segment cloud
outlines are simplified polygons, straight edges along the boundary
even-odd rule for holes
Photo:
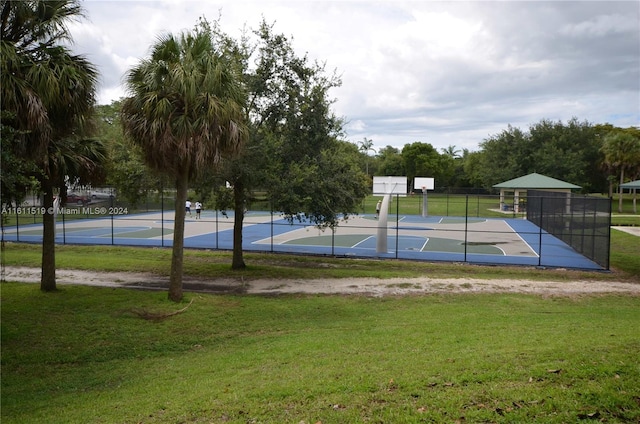
[[[342,80],[342,86],[333,90],[335,112],[346,119],[347,139],[356,142],[365,137],[372,139],[376,148],[392,145],[399,148],[416,141],[429,142],[439,149],[452,145],[473,150],[485,138],[511,125],[525,129],[543,118],[566,121],[574,117],[596,123],[608,123],[624,127],[640,124],[640,2],[566,1],[463,2],[413,1],[262,1],[254,0],[224,1],[84,1],[89,20],[73,26],[76,50],[84,54],[99,67],[102,74],[99,100],[105,104],[124,95],[121,84],[124,73],[146,55],[158,34],[192,29],[200,15],[212,20],[220,16],[223,29],[233,36],[240,36],[243,27],[256,27],[262,19],[274,23],[274,30],[290,37],[297,52],[325,64],[328,72],[336,70]]]

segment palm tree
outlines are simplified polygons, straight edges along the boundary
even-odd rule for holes
[[[60,179],[61,163],[54,153],[62,151],[66,142],[79,135],[79,130],[89,118],[93,110],[97,73],[93,65],[81,56],[73,55],[61,42],[70,40],[70,35],[65,25],[67,21],[81,16],[80,2],[76,0],[37,0],[17,1],[3,0],[0,4],[0,51],[2,59],[2,110],[12,113],[14,118],[10,124],[19,134],[20,139],[14,145],[17,153],[32,161],[41,171],[35,176],[39,179],[44,199],[43,206],[48,209],[53,207],[54,189]],[[44,213],[43,218],[43,240],[41,290],[47,291],[56,290],[55,269],[55,218],[53,213]],[[77,165],[81,168],[84,162],[80,160]]]
[[[369,161],[369,151],[373,151],[373,152],[377,151],[373,148],[373,140],[365,138],[364,136],[363,141],[359,141],[358,144],[360,145],[359,150],[363,152],[366,156],[365,161],[366,171],[366,175],[369,176],[369,171],[368,167]]]
[[[625,171],[632,171],[634,167],[637,167],[640,162],[640,139],[630,134],[622,132],[616,132],[610,134],[605,137],[603,145],[601,149],[604,154],[604,163],[611,169],[619,171],[619,185],[623,184],[625,180]],[[619,199],[618,212],[622,213],[623,197],[623,189],[619,186]]]
[[[457,149],[455,145],[450,145],[446,148],[442,148],[441,150],[444,155],[453,159],[457,159],[460,158],[460,150]]]
[[[211,35],[205,28],[190,32],[184,32],[178,36],[168,35],[162,37],[153,45],[151,57],[143,60],[127,73],[125,83],[131,95],[123,101],[121,115],[124,132],[134,143],[142,148],[145,161],[150,167],[174,178],[176,183],[176,195],[173,246],[169,293],[169,299],[179,302],[182,298],[182,282],[185,206],[189,181],[205,168],[217,165],[224,154],[238,152],[246,135],[242,108],[244,97],[235,69],[216,49],[212,42]]]

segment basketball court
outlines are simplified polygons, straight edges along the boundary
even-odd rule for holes
[[[562,267],[586,269],[602,269],[600,266],[576,252],[566,244],[541,230],[531,222],[521,219],[445,217],[410,215],[387,215],[383,221],[374,214],[357,215],[341,221],[335,229],[319,229],[307,222],[290,222],[277,213],[250,211],[245,216],[243,231],[243,250],[370,258],[391,258],[417,260]],[[131,215],[58,221],[56,232],[56,242],[62,244],[93,244],[168,247],[172,245],[174,218],[173,212],[164,211]],[[232,250],[233,246],[233,215],[212,211],[204,211],[200,220],[187,216],[185,224],[185,247],[190,248]],[[21,225],[17,228],[5,228],[5,241],[40,243],[42,239],[42,224]],[[380,242],[381,233],[385,237],[384,244]],[[386,248],[380,251],[381,243]]]
[[[582,255],[567,244],[529,221],[521,218],[481,218],[428,216],[428,191],[434,190],[434,178],[414,177],[412,189],[422,192],[421,215],[395,215],[389,213],[393,199],[408,195],[407,176],[375,176],[373,180],[373,194],[381,197],[377,214],[354,215],[341,220],[335,228],[320,229],[303,219],[290,221],[280,214],[261,211],[250,211],[245,214],[242,231],[244,251],[276,252],[366,258],[397,259],[557,267],[597,270],[603,270],[602,266]],[[107,217],[74,217],[57,216],[56,242],[62,244],[100,244],[167,247],[173,244],[174,211],[158,211],[149,213],[114,215]],[[203,211],[199,220],[193,214],[186,217],[184,237],[184,246],[189,248],[233,250],[233,212]],[[42,243],[42,224],[20,225],[5,229],[5,241]]]

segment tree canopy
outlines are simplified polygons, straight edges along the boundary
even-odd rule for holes
[[[481,141],[477,151],[462,150],[462,154],[452,145],[436,151],[431,144],[418,141],[404,145],[401,151],[397,147],[388,146],[379,150],[371,160],[370,166],[377,171],[373,175],[407,175],[409,185],[415,176],[435,177],[437,189],[482,189],[490,192],[495,184],[535,172],[579,185],[585,193],[605,192],[608,184],[618,180],[619,184],[640,174],[639,161],[631,152],[640,138],[640,129],[634,127],[623,129],[607,124],[593,124],[573,118],[566,122],[543,119],[531,125],[525,130],[508,125],[504,130]],[[625,144],[611,139],[627,139]]]
[[[244,105],[250,133],[245,148],[239,156],[226,162],[218,175],[220,182],[227,181],[232,184],[233,196],[229,197],[222,186],[218,186],[218,204],[220,208],[234,207],[234,257],[232,267],[237,269],[245,266],[242,257],[242,224],[245,205],[255,191],[261,191],[269,199],[272,209],[280,212],[290,219],[305,219],[319,227],[336,225],[341,218],[355,212],[360,201],[367,193],[367,182],[364,173],[359,169],[357,151],[350,150],[351,144],[341,140],[343,120],[334,115],[329,91],[342,83],[334,74],[328,74],[324,66],[296,53],[289,39],[284,35],[275,33],[272,26],[263,21],[253,33],[255,40],[247,38],[236,41],[222,32],[216,22],[210,24],[218,45],[224,46],[230,57],[234,57],[238,66],[242,68],[243,82],[247,90],[247,100]]]
[[[575,118],[566,123],[543,120],[530,126],[528,133],[510,126],[504,131],[485,140],[480,144],[481,154],[477,171],[483,184],[487,189],[497,183],[534,172],[580,185],[588,192],[603,190],[603,177],[598,178],[598,157],[599,141],[594,126],[587,122],[580,122]]]

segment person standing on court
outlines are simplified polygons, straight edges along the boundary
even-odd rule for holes
[[[376,205],[376,220],[377,218],[378,220],[381,207],[382,201],[380,200],[379,199]]]
[[[186,213],[188,213],[190,217],[192,216],[191,211],[191,201],[187,199],[185,205],[185,209]]]
[[[201,214],[202,204],[198,201],[197,200],[195,204],[196,214],[196,219],[200,219],[201,218]]]

